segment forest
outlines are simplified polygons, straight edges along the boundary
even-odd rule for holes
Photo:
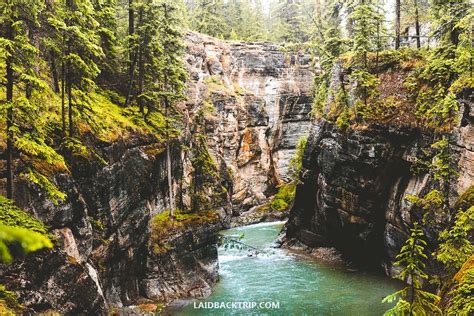
[[[412,161],[394,164],[393,171],[409,163],[410,177],[428,176],[417,194],[401,194],[412,209],[400,225],[397,253],[388,260],[396,273],[389,274],[404,284],[384,299],[387,315],[471,315],[474,311],[474,214],[472,105],[474,82],[474,3],[470,0],[61,0],[4,0],[0,1],[0,253],[0,281],[0,314],[10,315],[58,310],[60,314],[108,314],[111,308],[62,310],[46,298],[28,306],[28,288],[7,284],[12,278],[8,271],[18,271],[33,255],[40,260],[48,253],[77,261],[64,249],[67,237],[58,237],[57,231],[67,228],[78,245],[78,269],[93,267],[104,290],[117,274],[112,259],[149,248],[150,256],[163,257],[180,249],[170,238],[184,231],[201,234],[201,226],[227,228],[244,208],[267,214],[288,218],[287,238],[294,227],[312,227],[313,215],[299,218],[303,211],[306,172],[325,159],[309,156],[326,145],[311,145],[310,127],[300,126],[305,136],[292,143],[290,158],[261,144],[278,137],[255,133],[259,126],[272,124],[267,95],[261,96],[236,73],[242,67],[245,76],[292,77],[280,85],[292,85],[299,70],[311,72],[308,125],[329,126],[341,136],[327,146],[342,147],[339,138],[374,130],[369,138],[387,137],[396,145],[415,134],[403,149],[418,141]],[[273,96],[282,124],[301,119],[280,103],[303,96],[293,90]],[[121,249],[121,225],[130,219],[134,231],[144,222],[145,239]],[[245,173],[244,166],[270,151],[267,169],[264,180]],[[241,129],[239,114],[233,122],[224,112],[230,105],[244,108],[247,121],[260,110],[263,114]],[[223,125],[236,129],[238,144],[230,146],[212,133]],[[238,188],[249,177],[250,188],[266,184],[263,197],[251,193],[240,200]],[[358,152],[353,179],[366,172],[364,151]],[[207,54],[197,75],[192,68],[199,53],[196,37]],[[172,300],[165,296],[150,297],[142,287],[136,295],[164,305]],[[373,183],[388,181],[380,196],[388,197],[390,171],[383,171]],[[129,155],[135,164],[154,164],[142,172],[133,165],[115,166]],[[328,245],[338,248],[338,228],[327,237]],[[351,224],[363,225],[379,215],[353,218]],[[128,208],[131,215],[107,214],[108,208]],[[342,185],[335,200],[348,199],[349,190]],[[90,243],[90,255],[83,256],[82,238]],[[122,169],[116,179],[105,179],[108,171]],[[264,47],[256,56],[245,58],[245,52]],[[132,155],[137,147],[146,158],[146,163]],[[130,266],[143,260],[144,256],[132,254]],[[140,217],[130,210],[140,209],[150,213]],[[235,169],[226,159],[233,155],[237,160]],[[243,61],[236,62],[238,49],[242,50]],[[272,81],[258,90],[265,94]],[[326,170],[322,167],[309,173],[322,174]],[[278,158],[289,172],[279,170]],[[388,127],[382,136],[376,134],[381,127]],[[339,236],[357,234],[349,229]],[[219,70],[210,67],[218,58]],[[122,202],[126,194],[136,200]],[[389,137],[394,129],[402,136]],[[206,88],[192,92],[199,83]],[[139,185],[129,179],[145,179]],[[106,293],[103,306],[110,305]],[[163,259],[159,265],[171,264]]]

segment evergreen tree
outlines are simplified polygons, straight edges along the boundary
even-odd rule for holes
[[[471,26],[460,23],[465,16],[472,15],[472,2],[468,0],[432,0],[432,9],[433,21],[435,24],[435,35],[440,39],[443,44],[448,42],[455,46],[459,45],[460,39],[460,35],[465,32],[470,30]]]
[[[119,43],[117,37],[118,22],[117,17],[117,0],[94,0],[93,4],[95,12],[95,18],[99,25],[96,32],[100,39],[100,45],[104,54],[103,58],[98,61],[98,66],[100,70],[98,81],[104,84],[108,84],[112,83],[116,73],[119,68],[118,52],[119,48]]]
[[[396,306],[386,312],[384,315],[441,315],[441,310],[434,304],[438,301],[439,297],[433,294],[423,290],[423,281],[430,277],[424,271],[426,267],[425,262],[428,258],[424,251],[427,244],[424,238],[424,233],[416,221],[410,232],[410,237],[406,240],[397,256],[397,260],[394,264],[401,266],[402,270],[397,277],[401,280],[410,283],[406,287],[384,298],[382,302],[390,302],[397,301]]]
[[[368,52],[378,50],[378,40],[377,36],[384,17],[381,14],[381,5],[380,0],[353,0],[348,4],[353,10],[351,16],[354,24],[353,37],[353,43],[352,50],[356,57],[358,62],[364,69],[368,69],[368,57],[367,59]]]
[[[199,32],[203,33],[219,38],[224,38],[226,34],[230,33],[225,23],[224,10],[224,0],[198,0],[194,7],[194,9],[191,20],[192,27]]]
[[[349,5],[353,8],[351,16],[354,25],[353,34],[353,39],[352,52],[354,56],[354,62],[355,70],[351,76],[357,84],[356,94],[362,99],[362,104],[356,103],[356,113],[360,115],[369,110],[369,100],[377,93],[376,88],[378,81],[375,75],[370,72],[369,67],[369,60],[368,56],[371,51],[378,51],[380,48],[380,29],[382,24],[383,16],[381,15],[380,0],[353,0]]]
[[[270,28],[271,28],[272,39],[277,41],[297,43],[306,42],[309,38],[309,31],[311,23],[307,12],[311,12],[315,10],[302,0],[278,0],[278,2],[273,5],[270,18],[271,22]]]
[[[0,59],[5,66],[6,92],[6,99],[2,109],[6,112],[6,140],[7,146],[6,151],[7,197],[13,199],[13,157],[15,137],[15,132],[18,132],[18,126],[15,121],[15,113],[22,108],[25,109],[29,107],[28,97],[31,91],[26,92],[33,87],[37,87],[42,85],[36,74],[30,66],[35,63],[35,59],[38,53],[37,49],[31,42],[28,32],[27,21],[34,24],[38,24],[38,16],[43,6],[42,1],[36,0],[5,0],[0,3],[0,25],[2,29],[0,45]],[[22,90],[25,94],[21,94]]]
[[[325,106],[327,101],[331,75],[334,63],[345,50],[346,40],[343,39],[341,28],[343,2],[339,0],[327,1],[324,6],[315,6],[318,11],[315,15],[320,17],[314,27],[314,37],[312,46],[319,61],[321,72],[315,76],[315,89],[316,93],[314,101],[314,112],[319,114],[324,113],[323,107]],[[344,85],[341,85],[339,93],[345,95]]]
[[[265,26],[265,18],[263,11],[261,1],[258,0],[252,1],[245,0],[240,3],[241,8],[242,16],[238,33],[241,38],[246,41],[254,41],[266,39],[267,37]]]
[[[77,104],[81,104],[85,98],[84,92],[89,91],[95,87],[95,82],[94,80],[100,71],[96,62],[103,56],[103,52],[100,46],[100,40],[97,30],[99,25],[95,18],[94,8],[90,0],[77,1],[75,0],[66,0],[65,2],[57,3],[55,10],[48,20],[50,24],[56,31],[55,38],[51,40],[58,48],[58,54],[60,54],[61,66],[61,88],[62,110],[62,127],[63,137],[66,137],[66,99],[67,101],[68,131],[69,141],[65,143],[67,148],[73,146],[72,138],[74,135],[74,123],[73,119],[74,115],[74,100]]]
[[[157,89],[154,91],[158,101],[165,112],[165,116],[172,114],[175,108],[177,102],[184,100],[184,94],[185,82],[187,77],[183,59],[185,46],[182,40],[183,35],[182,30],[181,8],[177,1],[169,0],[161,0],[156,2],[158,13],[157,17],[158,25],[158,30],[157,49],[160,54],[156,62],[156,76],[155,84]],[[171,146],[169,126],[167,122],[166,130],[167,148],[167,163],[168,185],[170,208],[170,217],[174,216],[175,205],[172,181]]]
[[[229,34],[226,34],[225,38],[228,39],[237,40],[242,38],[242,28],[245,22],[243,15],[243,7],[248,1],[234,0],[230,0],[225,3],[224,10],[225,11],[224,16],[226,26],[228,30],[230,30]]]
[[[435,252],[436,258],[438,261],[444,264],[446,271],[443,273],[449,276],[454,275],[474,252],[474,245],[469,240],[469,234],[474,231],[474,205],[466,210],[458,210],[457,215],[456,213],[454,224],[451,228],[447,229],[440,233],[439,238],[440,244],[439,249]]]

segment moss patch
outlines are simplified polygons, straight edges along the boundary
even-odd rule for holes
[[[447,294],[449,298],[448,301],[448,305],[445,311],[447,315],[472,315],[474,312],[474,255],[472,255],[464,264],[459,271],[453,278],[455,284],[449,293]]]
[[[171,249],[167,242],[168,237],[177,233],[184,231],[189,228],[199,224],[216,222],[219,218],[218,214],[214,211],[203,211],[196,213],[187,213],[181,210],[175,210],[173,219],[170,218],[170,212],[166,211],[154,216],[151,222],[151,241],[154,253],[158,254],[163,253]]]
[[[286,184],[279,186],[277,194],[272,197],[270,201],[263,205],[258,208],[259,211],[264,213],[273,212],[283,212],[287,210],[293,203],[296,191],[296,183],[291,182]]]
[[[17,297],[15,293],[6,289],[5,285],[0,284],[0,315],[17,315],[18,313],[22,308],[22,307],[17,300]]]
[[[42,234],[47,235],[48,231],[44,224],[40,221],[14,205],[12,201],[0,195],[0,224],[8,226],[13,226],[25,228]]]

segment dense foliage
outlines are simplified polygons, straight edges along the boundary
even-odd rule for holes
[[[74,166],[81,161],[87,161],[91,164],[107,164],[96,145],[101,142],[109,142],[119,138],[127,138],[134,134],[146,134],[154,136],[159,142],[168,143],[179,135],[175,106],[182,100],[186,73],[183,64],[183,24],[184,6],[176,1],[159,1],[147,0],[124,3],[120,1],[71,0],[63,1],[14,0],[0,2],[0,73],[3,80],[0,89],[1,145],[6,157],[7,197],[14,198],[14,183],[24,181],[34,183],[40,190],[44,190],[54,203],[59,203],[67,197],[56,184],[56,175],[74,173]],[[131,13],[127,17],[120,13],[127,10]],[[118,27],[129,24],[129,30]]]

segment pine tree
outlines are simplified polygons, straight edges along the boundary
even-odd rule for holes
[[[199,32],[203,33],[219,38],[224,38],[226,34],[229,34],[230,30],[227,29],[227,25],[225,24],[224,9],[224,0],[197,0],[192,16],[191,22],[193,28]]]
[[[349,5],[352,9],[351,19],[353,20],[353,39],[352,52],[354,56],[354,71],[351,76],[357,84],[356,94],[362,99],[362,104],[356,103],[356,112],[359,116],[363,116],[364,112],[370,111],[369,104],[369,100],[373,95],[377,93],[376,89],[378,81],[375,75],[370,72],[369,67],[369,52],[378,51],[380,47],[380,30],[383,18],[380,12],[380,0],[353,0]]]
[[[157,9],[158,31],[157,47],[160,54],[159,58],[156,62],[156,67],[157,75],[155,83],[157,88],[155,95],[165,112],[165,116],[171,115],[175,109],[176,103],[185,99],[184,91],[187,74],[183,61],[184,49],[181,14],[182,10],[179,2],[171,0],[161,0],[156,2]],[[171,146],[170,131],[169,121],[167,121],[166,132],[167,146],[166,150],[167,154],[167,165],[168,185],[170,209],[170,217],[174,216],[175,205],[172,181]]]
[[[401,280],[409,283],[406,287],[384,298],[382,302],[392,302],[397,301],[396,306],[386,312],[384,315],[441,315],[441,311],[435,304],[440,298],[433,294],[423,290],[423,281],[430,277],[424,271],[426,267],[425,262],[428,258],[424,251],[427,244],[425,240],[423,231],[416,221],[410,230],[410,236],[405,242],[396,258],[398,259],[394,264],[402,267],[402,270],[397,277]]]
[[[456,213],[454,224],[451,228],[447,229],[440,233],[439,238],[440,244],[439,249],[435,252],[436,258],[439,262],[443,263],[445,267],[444,273],[450,276],[454,275],[474,252],[474,246],[469,239],[469,235],[474,229],[474,205],[466,210],[458,210],[457,215]]]
[[[460,41],[460,35],[466,31],[470,31],[470,27],[461,23],[462,19],[470,14],[472,15],[472,2],[468,0],[432,0],[432,9],[433,21],[435,24],[435,35],[439,38],[442,43],[450,43],[456,47]]]
[[[61,89],[62,111],[62,127],[63,137],[67,137],[66,128],[66,103],[67,101],[68,133],[69,138],[74,137],[74,98],[77,98],[76,102],[79,103],[85,91],[89,91],[95,87],[95,82],[94,80],[100,71],[97,65],[97,61],[103,57],[103,52],[100,46],[100,40],[97,30],[99,25],[94,16],[94,8],[90,0],[77,1],[75,0],[67,0],[55,6],[55,11],[48,20],[52,28],[56,29],[56,35],[52,42],[56,44],[59,49],[61,64]],[[72,145],[71,140],[65,143],[67,148]]]
[[[32,68],[27,66],[34,64],[38,51],[29,38],[27,21],[33,24],[38,24],[38,16],[43,6],[42,1],[36,0],[5,0],[0,3],[0,24],[2,31],[0,45],[0,60],[5,64],[6,92],[6,99],[3,107],[6,111],[6,138],[7,142],[6,155],[7,193],[8,198],[13,198],[13,154],[14,150],[15,132],[19,130],[15,122],[15,113],[21,105],[28,105],[28,94],[27,90],[42,84]],[[19,92],[23,90],[25,97]],[[18,90],[15,94],[14,89]]]
[[[280,0],[272,7],[270,19],[271,21],[271,27],[272,39],[277,41],[297,43],[306,42],[309,38],[309,31],[311,23],[307,14],[307,11],[312,12],[313,8],[306,5],[305,1],[301,0]]]
[[[95,18],[99,25],[96,32],[100,39],[100,45],[104,54],[102,58],[97,63],[100,70],[100,73],[97,81],[104,84],[108,84],[112,83],[116,73],[119,68],[118,52],[119,48],[119,42],[117,36],[118,22],[116,9],[117,5],[117,0],[94,0],[93,4],[95,13]]]
[[[330,78],[333,68],[334,63],[345,50],[344,44],[346,44],[346,40],[343,39],[341,29],[343,2],[338,0],[327,1],[324,6],[316,6],[315,10],[319,11],[314,15],[317,17],[313,33],[313,42],[312,46],[318,56],[321,72],[315,76],[314,82],[316,94],[314,101],[314,113],[324,114],[323,107],[326,106],[330,82]],[[345,94],[344,86],[342,84],[339,92]]]
[[[242,15],[239,28],[239,35],[243,40],[248,41],[253,41],[262,40],[267,37],[265,26],[265,17],[263,11],[261,2],[258,0],[254,1],[243,1],[240,3]]]
[[[352,50],[358,60],[357,61],[364,69],[368,69],[368,57],[367,59],[368,52],[375,51],[378,47],[378,40],[375,35],[378,33],[378,29],[382,23],[383,17],[381,14],[381,4],[379,0],[353,0],[349,5],[353,10],[351,16],[354,24],[353,37],[353,45]]]
[[[234,0],[230,0],[225,3],[224,8],[224,15],[225,23],[229,32],[225,37],[226,39],[237,40],[242,37],[242,28],[245,22],[243,15],[243,8],[247,3],[247,1]]]

